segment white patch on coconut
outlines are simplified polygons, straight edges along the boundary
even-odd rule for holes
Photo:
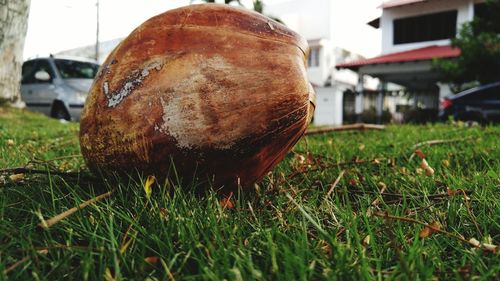
[[[154,69],[158,71],[163,66],[164,62],[160,61],[155,61],[146,66],[145,68],[130,75],[126,78],[126,82],[116,91],[109,93],[109,82],[104,80],[103,85],[103,91],[108,101],[108,107],[113,108],[120,104],[124,98],[131,94],[133,90],[140,86],[143,81],[150,73],[150,71]]]
[[[248,100],[252,100],[252,95],[237,95],[235,91],[249,91],[244,88],[234,89],[222,86],[212,79],[207,78],[206,73],[219,77],[223,77],[231,82],[231,72],[240,72],[239,76],[248,71],[241,69],[237,69],[220,56],[216,56],[208,59],[193,56],[197,67],[185,68],[190,70],[173,88],[173,94],[167,99],[160,98],[163,110],[162,123],[155,126],[155,130],[159,131],[176,139],[179,148],[188,149],[204,147],[209,147],[222,150],[230,148],[255,129],[253,123],[264,116],[251,116],[246,109],[239,110],[235,107],[235,103],[244,103],[238,100],[238,96]]]
[[[109,85],[108,81],[105,81],[103,84],[103,91],[106,97],[109,99],[111,98],[109,94]]]

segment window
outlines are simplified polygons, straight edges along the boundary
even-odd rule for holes
[[[35,60],[31,60],[33,61],[28,61],[23,64],[22,67],[22,72],[23,82],[26,78],[27,80],[28,75],[34,73],[34,68],[36,67],[37,61]]]
[[[49,62],[46,60],[42,60],[38,59],[40,60],[34,60],[25,62],[22,67],[22,84],[43,83],[51,83],[53,76],[54,78],[54,74],[51,67]],[[48,73],[50,75],[51,79],[47,81],[42,81],[35,78],[35,73],[39,72],[37,71],[44,71]]]
[[[80,78],[93,79],[97,73],[99,67],[97,64],[86,62],[74,61],[72,60],[56,59],[55,62],[56,65],[62,78],[65,79]]]
[[[490,14],[487,8],[487,7],[486,3],[478,3],[474,5],[474,16],[477,17],[481,18],[488,17]]]
[[[310,52],[308,59],[308,66],[311,67],[318,67],[320,64],[320,52],[321,48],[319,47],[311,47]]]
[[[474,17],[475,24],[473,24],[474,32],[480,32],[486,30],[496,33],[500,33],[500,26],[498,23],[498,12],[500,7],[498,4],[490,3],[492,4],[483,3],[479,3],[474,5],[474,13],[475,19]]]
[[[421,16],[411,17],[394,20],[394,35],[393,40],[394,44],[399,44],[419,42],[454,38],[456,34],[457,16],[457,10],[429,14]]]

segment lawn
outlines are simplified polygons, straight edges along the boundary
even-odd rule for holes
[[[305,136],[286,159],[257,185],[235,193],[233,207],[212,191],[196,192],[189,186],[181,186],[174,181],[151,185],[151,193],[146,193],[145,180],[102,178],[89,173],[79,153],[78,124],[64,123],[24,111],[0,108],[0,237],[0,280],[224,280],[498,280],[500,276],[500,254],[496,245],[500,245],[500,126],[470,127],[460,123],[451,124],[389,126],[384,130],[348,131]],[[49,222],[51,218],[109,190],[114,191],[111,195],[85,207],[48,228],[38,227]],[[14,167],[24,167],[33,171],[20,174]]]

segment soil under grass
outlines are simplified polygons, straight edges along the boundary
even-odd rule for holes
[[[90,175],[79,153],[78,123],[64,123],[33,113],[0,107],[0,169],[23,167],[52,172],[19,174],[15,171],[0,172],[0,280],[104,280],[310,280],[497,280],[500,276],[500,255],[495,245],[500,245],[500,126],[468,127],[460,123],[452,124],[388,126],[384,131],[350,131],[307,136],[303,138],[281,164],[256,186],[234,193],[234,206],[224,205],[213,191],[195,192],[193,186],[180,186],[173,181],[152,185],[150,197],[144,190],[145,180],[114,180]],[[57,215],[112,189],[112,195],[80,210],[44,231],[38,225]],[[434,173],[422,166],[423,155]],[[414,154],[416,147],[422,152]]]

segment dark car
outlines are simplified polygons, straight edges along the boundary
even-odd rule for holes
[[[452,96],[446,97],[441,100],[439,116],[441,120],[448,120],[452,116],[455,120],[468,121],[475,121],[481,123],[487,123],[491,122],[500,123],[500,82],[495,82],[495,83],[484,85],[464,91]]]

